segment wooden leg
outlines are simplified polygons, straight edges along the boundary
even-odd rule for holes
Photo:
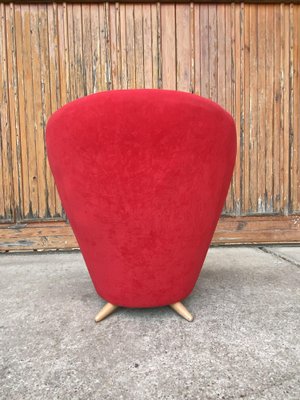
[[[119,307],[110,303],[108,303],[104,305],[104,306],[96,316],[95,319],[96,322],[99,322],[115,311],[115,310]]]
[[[186,308],[181,302],[176,302],[178,303],[170,304],[170,307],[177,313],[185,319],[190,322],[193,321],[194,317],[193,316]]]

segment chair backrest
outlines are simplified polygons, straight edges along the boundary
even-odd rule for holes
[[[193,94],[166,90],[144,89],[140,90],[120,90],[97,93],[69,103],[53,114],[47,124],[47,149],[50,164],[62,202],[81,249],[97,292],[109,302],[129,307],[149,307],[173,303],[186,297],[194,287],[203,263],[227,194],[233,170],[236,152],[236,135],[234,122],[231,116],[217,104]]]

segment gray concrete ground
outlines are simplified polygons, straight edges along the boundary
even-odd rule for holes
[[[300,354],[299,343],[300,247],[247,247],[223,248],[211,248],[195,289],[185,303],[195,316],[194,322],[190,323],[180,318],[168,307],[142,310],[134,309],[121,309],[99,324],[95,324],[94,317],[104,302],[95,293],[80,253],[64,253],[0,255],[0,354],[1,358],[0,387],[0,398],[9,400],[20,399],[103,399],[150,400],[225,399],[273,399],[277,400],[300,399]]]

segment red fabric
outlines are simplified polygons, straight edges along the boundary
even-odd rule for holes
[[[61,199],[80,247],[95,287],[99,295],[113,304],[129,307],[144,307],[161,306],[179,301],[189,295],[197,280],[225,200],[233,170],[236,151],[236,137],[234,121],[230,115],[215,103],[196,95],[174,91],[149,89],[102,92],[79,99],[66,105],[52,115],[47,126],[47,146],[49,161]]]

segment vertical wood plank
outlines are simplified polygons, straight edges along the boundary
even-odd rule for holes
[[[234,49],[232,50],[234,66],[234,90],[232,94],[232,100],[234,104],[234,115],[236,123],[237,141],[237,148],[238,148],[234,173],[233,180],[234,191],[233,196],[233,208],[231,211],[231,215],[240,215],[241,211],[241,181],[242,173],[241,168],[242,164],[241,153],[242,155],[241,130],[241,100],[240,96],[241,90],[241,16],[241,4],[232,5],[232,35],[231,33],[232,41],[232,46]]]
[[[282,134],[281,111],[281,105],[283,100],[282,96],[281,75],[281,54],[280,50],[281,46],[281,20],[280,5],[274,5],[274,34],[275,38],[274,43],[274,91],[275,98],[274,111],[274,119],[273,124],[274,128],[273,145],[273,155],[272,159],[273,167],[273,191],[274,201],[273,211],[279,213],[280,211],[281,198],[280,187],[280,137]]]
[[[82,35],[83,57],[83,65],[82,67],[83,71],[84,91],[85,95],[93,93],[93,75],[92,71],[93,65],[92,57],[91,24],[91,12],[89,4],[82,4]]]
[[[200,5],[198,4],[194,4],[194,56],[195,60],[194,73],[195,74],[194,79],[194,93],[198,95],[200,95],[201,87],[201,75],[200,62],[201,64],[200,55]]]
[[[257,17],[257,5],[254,4],[250,6],[250,80],[249,84],[250,100],[250,107],[249,111],[250,127],[249,131],[250,135],[250,163],[249,167],[250,171],[249,193],[250,195],[250,211],[257,213],[258,194],[257,187],[258,172],[257,163],[258,160],[257,147],[258,115],[257,110],[258,101],[257,100],[257,94],[258,88],[257,84],[258,72],[258,59],[257,55],[258,37],[257,28],[258,30]]]
[[[122,89],[127,89],[128,87],[128,78],[127,57],[127,44],[126,23],[126,5],[124,4],[120,4],[120,29],[121,51],[121,79]]]
[[[83,96],[87,94],[86,88],[84,71],[83,66],[83,50],[82,19],[82,4],[72,4],[73,12],[73,24],[74,56],[74,74],[73,78],[75,82],[74,87],[75,88],[74,99]]]
[[[152,31],[151,8],[151,4],[143,4],[142,9],[143,17],[143,21],[142,25],[143,27],[143,53],[144,75],[144,88],[153,88],[153,75],[152,70],[153,66],[152,59],[153,52],[152,45]]]
[[[49,93],[47,94],[50,98],[51,108],[49,114],[46,115],[46,119],[62,105],[60,84],[61,85],[60,77],[61,77],[59,68],[60,64],[59,57],[59,30],[58,22],[57,5],[54,3],[41,8],[41,15],[42,19],[41,24],[41,29],[43,29],[43,24],[47,27],[47,31],[43,31],[43,35],[47,35],[48,43],[44,45],[47,49],[47,62],[48,66],[44,70],[44,74],[49,81]],[[48,160],[44,160],[46,167],[47,192],[48,200],[48,209],[51,216],[59,216],[63,214],[61,202],[57,191],[54,182],[48,163]],[[46,150],[41,148],[41,152],[44,159]],[[46,127],[46,121],[44,121],[44,132]],[[55,212],[53,209],[55,206]]]
[[[234,83],[234,63],[233,44],[234,40],[233,36],[234,18],[231,4],[226,4],[225,9],[225,63],[224,67],[225,71],[225,109],[234,116],[234,105],[233,96],[235,88]],[[229,189],[225,204],[226,213],[230,214],[233,212],[234,204],[234,189],[235,179],[233,175]],[[235,175],[236,168],[234,172]]]
[[[23,42],[22,52],[24,67],[24,78],[25,82],[24,89],[25,107],[26,113],[25,117],[26,125],[26,129],[24,132],[24,137],[26,134],[27,140],[27,148],[23,150],[27,152],[27,156],[29,176],[28,185],[29,183],[29,210],[25,215],[26,219],[32,219],[38,217],[38,195],[37,172],[37,151],[35,137],[36,139],[34,124],[34,108],[33,85],[32,56],[31,37],[31,10],[37,6],[35,5],[25,5],[21,7]]]
[[[266,91],[265,89],[266,77],[266,14],[265,5],[261,5],[257,18],[257,40],[258,44],[257,49],[257,56],[258,60],[257,65],[257,92],[258,90],[257,99],[257,116],[258,120],[257,127],[257,187],[257,211],[260,213],[264,213],[266,209],[266,141],[265,137],[266,131]]]
[[[92,63],[92,89],[93,93],[99,92],[102,86],[101,84],[102,70],[104,67],[102,63],[101,56],[100,33],[99,9],[97,4],[90,4],[91,26],[91,41]]]
[[[296,213],[300,211],[300,103],[299,99],[300,85],[300,81],[299,77],[300,71],[300,53],[299,49],[300,43],[300,6],[293,5],[293,12],[291,24],[293,45],[292,49],[293,61],[292,69],[293,77],[293,87],[292,96],[293,112],[291,118],[292,128],[292,140],[290,153],[291,155],[291,208],[292,212]]]
[[[176,75],[177,77],[176,68],[176,36],[177,38],[176,29],[176,22],[175,5],[169,4],[161,4],[161,47],[162,55],[161,53],[162,61],[162,83],[163,89],[176,89]]]
[[[186,92],[190,91],[191,85],[191,54],[190,31],[191,27],[190,14],[190,5],[186,4],[176,4],[176,23],[176,59],[177,63],[176,68],[176,86],[177,90]]]
[[[39,4],[38,11],[39,28],[38,29],[39,39],[40,75],[41,90],[42,112],[42,122],[41,120],[42,127],[43,143],[38,145],[45,147],[44,136],[47,120],[52,112],[52,106],[54,112],[58,107],[56,90],[58,82],[61,82],[60,77],[52,77],[52,86],[50,80],[50,71],[55,75],[55,68],[52,64],[50,68],[49,40],[48,21],[48,7],[44,4]],[[49,165],[47,158],[44,164],[45,193],[46,201],[46,211],[48,216],[57,217],[63,213],[60,206],[60,212],[57,212],[57,203],[60,204]],[[45,149],[42,148],[43,157],[45,157]],[[54,95],[54,99],[52,99],[52,95]],[[53,82],[55,83],[53,88]]]
[[[119,55],[120,55],[119,30],[118,32],[119,26],[118,20],[119,6],[117,2],[116,4],[112,4],[109,8],[110,40],[111,67],[112,89],[120,89],[121,87],[119,78],[120,74],[119,67],[120,69]]]
[[[279,163],[280,167],[279,172],[280,198],[280,212],[287,214],[288,212],[289,192],[288,188],[289,172],[289,114],[289,54],[289,31],[288,27],[289,17],[289,8],[282,3],[280,6],[280,53],[280,91],[281,95],[280,114],[279,149]]]
[[[247,172],[245,169],[245,56],[246,52],[245,45],[245,5],[241,3],[240,10],[240,27],[239,25],[240,33],[240,93],[237,92],[236,99],[239,95],[240,107],[240,127],[239,125],[240,133],[240,148],[238,149],[240,156],[240,194],[240,214],[243,215],[245,209],[244,204],[245,201],[244,196],[245,192],[244,183],[244,177]]]
[[[216,21],[217,15],[217,10],[216,12],[217,6],[214,4],[208,4],[208,13],[209,45],[209,77],[210,87],[209,96],[213,101],[217,101],[218,94],[218,52],[217,19]]]
[[[127,84],[130,89],[136,87],[136,82],[135,53],[135,29],[134,24],[135,26],[134,15],[134,5],[130,4],[126,4],[126,46],[127,52],[126,56],[127,60]]]
[[[152,88],[162,88],[162,78],[161,41],[161,7],[159,3],[155,4],[151,4],[151,17],[152,39]]]
[[[58,53],[59,66],[58,64],[59,72],[59,78],[60,100],[60,105],[62,106],[67,103],[70,98],[70,86],[69,61],[68,38],[67,16],[66,3],[62,4],[58,4],[57,7],[58,41]],[[44,45],[41,45],[41,51],[43,51]],[[43,62],[42,65],[43,68]]]
[[[209,47],[210,49],[209,42],[209,24],[208,17],[209,19],[208,10],[208,6],[205,4],[201,4],[200,7],[200,92],[201,96],[209,98],[210,94],[210,79],[209,81],[210,75],[209,64],[210,56]]]
[[[98,6],[99,19],[100,43],[100,55],[101,71],[101,75],[99,78],[100,91],[104,91],[109,89],[110,85],[110,66],[108,62],[107,51],[107,42],[108,36],[107,38],[106,15],[106,9],[104,3],[99,3]]]
[[[34,141],[36,150],[33,156],[36,158],[36,174],[35,176],[38,205],[37,215],[45,217],[47,216],[46,193],[45,170],[45,157],[44,134],[44,130],[42,114],[41,78],[40,57],[39,25],[38,6],[33,4],[30,8],[31,53],[32,73],[34,79],[32,79],[33,101],[33,119],[32,132],[30,132],[34,137]]]
[[[3,2],[0,6],[0,102],[1,100],[0,109],[0,130],[1,134],[0,141],[0,183],[1,187],[0,192],[0,219],[4,222],[8,222],[13,220],[14,214],[13,216],[14,201],[12,177],[11,173],[12,169],[11,139],[10,134],[9,96],[9,88],[7,66],[6,17],[6,11]]]
[[[244,144],[243,167],[243,213],[245,214],[250,211],[249,186],[250,186],[250,159],[249,155],[250,145],[250,5],[245,4],[244,9],[244,96],[243,100],[244,110]]]
[[[22,183],[21,179],[22,173],[21,159],[20,138],[19,113],[18,96],[18,74],[16,54],[15,26],[14,9],[14,4],[5,5],[6,27],[6,46],[7,68],[8,91],[9,109],[6,114],[9,119],[10,134],[11,140],[11,164],[12,168],[8,180],[12,179],[12,185],[13,197],[10,202],[10,207],[12,210],[12,216],[14,221],[20,221],[21,217],[21,211],[23,207],[22,190]],[[1,77],[0,82],[3,82],[2,68],[0,71]],[[3,26],[0,34],[4,39]],[[1,85],[0,91],[5,90],[5,86]],[[6,198],[1,196],[0,203],[3,204],[3,199]],[[1,111],[1,120],[3,119],[3,107]],[[3,52],[0,50],[0,58],[3,57]],[[1,60],[0,63],[3,69],[3,60]],[[1,101],[1,107],[4,106],[4,101]],[[2,146],[5,144],[2,136]],[[2,182],[1,186],[4,190],[4,185]],[[1,217],[3,217],[4,213],[1,213]],[[4,219],[8,219],[6,215]],[[2,43],[1,48],[3,47],[3,41]],[[4,125],[1,123],[1,127]]]
[[[134,59],[135,71],[135,87],[138,89],[144,88],[145,85],[144,80],[144,49],[143,26],[143,8],[142,4],[134,4],[134,53],[135,61]]]
[[[223,107],[225,107],[225,88],[226,84],[225,71],[224,64],[225,66],[225,6],[226,5],[222,4],[217,7],[217,32],[218,54],[217,56],[218,60],[218,67],[217,71],[218,73],[217,96],[217,100],[219,104]]]
[[[274,191],[273,162],[274,125],[274,105],[275,101],[274,86],[274,44],[275,40],[274,33],[274,7],[271,5],[266,5],[266,47],[265,51],[266,61],[265,69],[266,73],[266,78],[265,85],[266,89],[265,110],[265,133],[266,139],[265,164],[266,162],[265,177],[266,203],[265,211],[269,213],[273,212]]]

